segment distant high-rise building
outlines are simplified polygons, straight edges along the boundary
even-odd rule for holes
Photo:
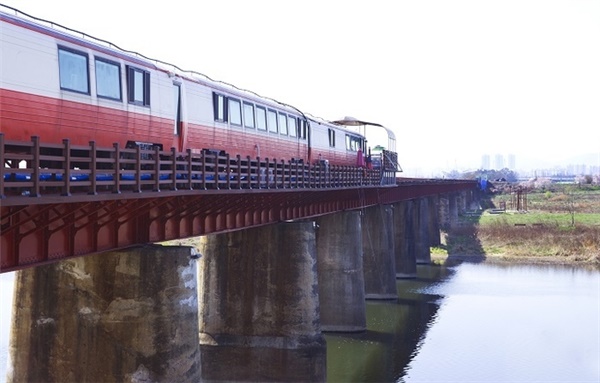
[[[483,169],[490,169],[490,158],[489,154],[484,154],[483,156],[482,154],[481,167]]]
[[[508,154],[508,168],[511,170],[515,170],[516,168],[516,158],[514,154]]]
[[[504,168],[504,158],[502,154],[496,154],[495,157],[495,170],[500,170]]]

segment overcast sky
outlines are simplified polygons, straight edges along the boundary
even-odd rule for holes
[[[600,159],[600,0],[513,0],[317,1],[307,0],[267,1],[257,0],[165,1],[117,0],[89,1],[55,0],[0,0],[25,12],[112,42],[118,46],[198,72],[292,105],[312,115],[331,120],[350,116],[382,124],[396,131],[400,161],[407,174],[429,176],[433,168],[479,168],[482,154],[516,154],[517,167],[526,166],[526,158],[548,161],[549,167],[578,154],[591,153]]]

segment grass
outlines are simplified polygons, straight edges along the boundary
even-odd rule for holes
[[[551,190],[537,190],[527,193],[526,198],[527,210],[518,212],[509,210],[515,196],[508,193],[500,193],[490,196],[489,200],[481,203],[489,208],[474,214],[460,216],[458,223],[443,233],[445,241],[441,247],[432,249],[432,255],[466,256],[473,255],[499,258],[535,260],[574,263],[588,263],[600,265],[600,190],[576,189],[557,189]],[[501,206],[506,206],[507,210],[499,213],[496,209]]]

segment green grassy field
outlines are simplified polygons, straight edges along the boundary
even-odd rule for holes
[[[443,234],[445,241],[443,246],[433,250],[432,254],[465,255],[501,256],[507,258],[543,258],[559,262],[573,262],[600,263],[600,190],[592,188],[582,188],[570,186],[554,186],[552,190],[536,190],[527,192],[520,205],[527,208],[520,211],[510,209],[516,205],[515,193],[499,193],[489,196],[488,200],[482,201],[482,205],[488,208],[460,216],[458,224]]]

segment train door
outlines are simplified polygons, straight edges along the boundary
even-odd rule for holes
[[[173,147],[177,148],[178,152],[183,150],[183,126],[181,108],[181,84],[177,82],[173,82],[174,100],[174,112],[173,119],[174,123],[173,128],[173,132],[174,136],[173,141]]]

